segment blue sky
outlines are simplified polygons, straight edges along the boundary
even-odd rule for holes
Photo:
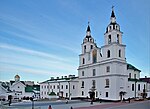
[[[126,54],[127,62],[132,64],[141,70],[141,76],[144,77],[145,75],[150,76],[150,9],[150,0],[0,0],[0,81],[7,81],[12,80],[17,73],[21,76],[21,80],[26,80],[43,81],[48,79],[51,77],[73,74],[78,75],[77,70],[79,63],[79,58],[78,56],[81,52],[81,45],[82,41],[85,36],[87,26],[87,22],[90,21],[92,35],[96,41],[97,45],[100,46],[104,45],[104,33],[108,24],[109,24],[110,20],[111,8],[113,4],[115,7],[115,13],[117,20],[121,27],[121,31],[123,31],[123,42],[126,46]]]

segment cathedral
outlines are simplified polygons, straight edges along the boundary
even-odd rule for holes
[[[86,34],[81,45],[82,50],[80,56],[79,54],[79,59],[78,76],[71,75],[67,77],[63,77],[61,78],[57,77],[56,79],[52,78],[49,80],[40,83],[40,91],[41,95],[39,95],[43,98],[48,98],[51,92],[55,92],[57,97],[63,97],[71,99],[74,98],[85,98],[89,97],[89,92],[94,92],[95,94],[95,98],[97,98],[107,100],[121,100],[124,98],[131,98],[142,97],[143,95],[148,96],[149,96],[150,90],[150,81],[144,81],[146,80],[140,78],[140,73],[141,71],[132,65],[128,63],[127,64],[125,53],[126,45],[122,43],[123,32],[120,29],[120,25],[117,23],[115,13],[113,7],[112,10],[110,18],[110,22],[106,28],[106,30],[104,34],[104,39],[105,41],[103,46],[99,47],[97,45],[94,41],[94,38],[92,37],[91,30],[89,23],[87,27]],[[150,78],[146,78],[148,79],[150,80]]]

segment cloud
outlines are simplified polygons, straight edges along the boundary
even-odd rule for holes
[[[73,62],[76,60],[70,60],[70,58],[65,58],[55,55],[39,51],[29,49],[15,46],[13,45],[8,44],[4,44],[0,43],[0,47],[1,49],[0,53],[1,61],[0,59],[1,67],[1,72],[4,71],[15,71],[30,73],[30,72],[40,74],[40,73],[45,74],[47,74],[56,75],[52,72],[58,72],[64,74],[76,72],[76,67],[77,67]],[[6,67],[7,65],[7,69]],[[51,71],[52,73],[50,73]]]
[[[21,52],[35,56],[38,56],[42,58],[43,57],[44,58],[48,58],[53,59],[59,61],[57,60],[61,61],[65,61],[63,62],[69,61],[65,59],[55,55],[49,54],[47,53],[34,50],[24,48],[15,46],[14,45],[4,44],[0,43],[0,48],[6,49],[18,52]]]

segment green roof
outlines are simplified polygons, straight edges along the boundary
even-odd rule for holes
[[[136,82],[134,81],[139,82],[145,82],[145,81],[137,79],[132,78],[128,78],[128,81],[132,81]]]
[[[127,64],[127,69],[132,69],[132,70],[141,72],[141,70],[137,69],[137,68],[130,64]]]
[[[54,93],[56,92],[52,92],[48,95],[53,96],[57,95]]]
[[[31,86],[27,85],[25,88],[25,92],[31,92],[36,91],[40,91],[40,86],[39,85],[35,85]]]

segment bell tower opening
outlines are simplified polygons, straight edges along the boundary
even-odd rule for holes
[[[109,35],[108,38],[108,44],[112,43],[111,42],[111,35]]]

